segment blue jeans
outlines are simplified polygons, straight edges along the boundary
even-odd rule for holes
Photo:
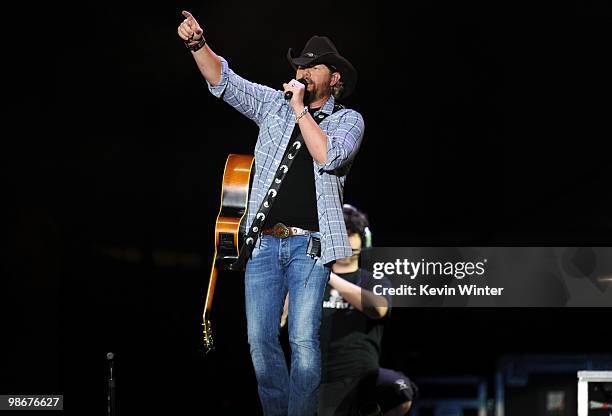
[[[293,236],[283,239],[272,236],[261,236],[246,267],[245,284],[247,326],[251,357],[257,379],[259,395],[265,416],[287,415],[292,416],[313,416],[318,406],[318,391],[320,383],[321,364],[319,340],[319,332],[322,313],[322,303],[330,269],[322,264],[320,258],[312,258],[306,254],[309,236]],[[279,339],[280,320],[287,291],[289,295],[288,327],[291,350],[291,373],[289,373]],[[319,233],[312,233],[319,238]]]

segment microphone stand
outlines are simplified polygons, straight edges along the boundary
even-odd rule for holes
[[[107,397],[107,416],[117,416],[116,396],[115,385],[115,379],[113,373],[114,359],[114,355],[112,352],[108,352],[106,357],[109,364],[108,386]]]

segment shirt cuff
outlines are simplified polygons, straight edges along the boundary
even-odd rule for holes
[[[215,97],[220,98],[227,87],[229,75],[229,70],[227,61],[223,57],[219,57],[221,61],[221,77],[218,85],[213,85],[206,81],[208,85],[209,90]]]
[[[324,163],[320,163],[315,160],[315,164],[318,169],[319,173],[329,170],[333,163],[338,157],[338,149],[333,147],[331,137],[327,136],[327,147],[326,160]]]

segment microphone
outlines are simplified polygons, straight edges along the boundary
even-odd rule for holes
[[[287,91],[284,96],[286,100],[290,100],[292,98],[293,94],[293,92],[291,91]],[[296,80],[301,83],[302,83],[306,88],[308,84],[306,80],[302,78]]]

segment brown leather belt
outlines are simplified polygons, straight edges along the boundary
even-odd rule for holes
[[[289,227],[281,223],[277,223],[274,227],[270,228],[266,228],[262,230],[262,235],[271,235],[278,238],[286,238],[292,236],[296,236],[307,235],[311,233],[311,231],[302,229],[297,227]]]

